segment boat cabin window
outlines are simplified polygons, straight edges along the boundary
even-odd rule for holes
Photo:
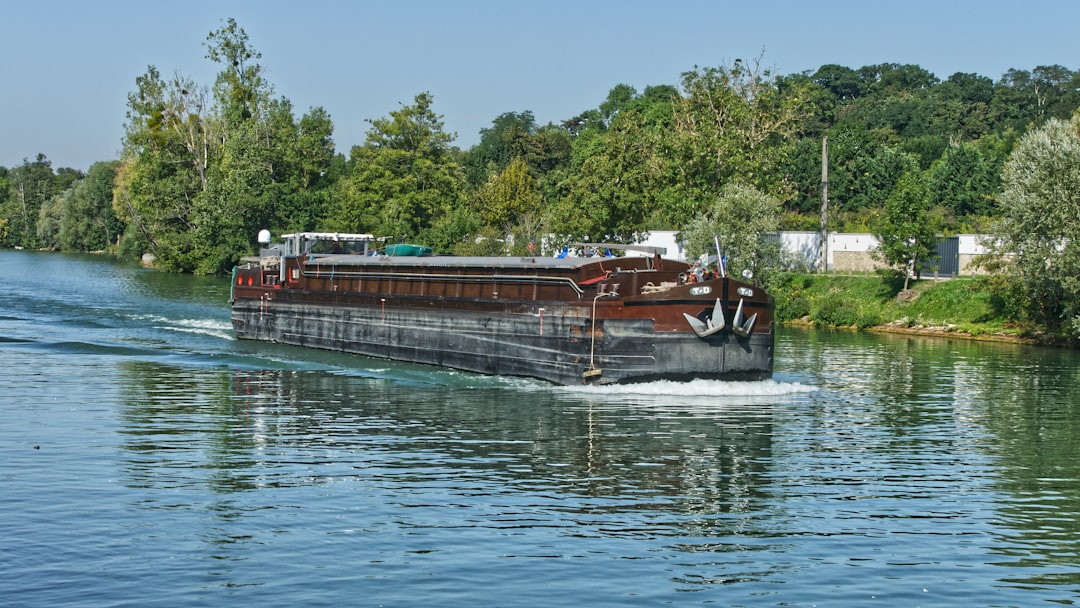
[[[330,255],[347,254],[362,254],[366,252],[367,241],[352,241],[314,240],[309,242],[308,253],[313,254],[326,254]]]

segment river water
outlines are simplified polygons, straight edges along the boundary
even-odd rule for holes
[[[0,250],[0,606],[659,606],[1028,606],[1080,604],[1080,398],[1075,391],[1080,361],[1075,352],[1010,345],[780,328],[775,379],[756,383],[658,383],[627,387],[567,388],[238,340],[230,334],[227,280],[163,274],[101,257]]]

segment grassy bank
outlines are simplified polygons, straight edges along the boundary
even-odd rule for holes
[[[966,278],[936,281],[926,279],[911,283],[907,291],[903,291],[903,281],[880,275],[854,276],[795,274],[773,282],[770,288],[776,301],[778,321],[793,323],[809,323],[821,327],[848,327],[867,330],[924,333],[947,333],[973,338],[1025,341],[1060,344],[1066,342],[1059,337],[1049,334],[1041,327],[1023,320],[1017,310],[1009,286],[994,278]]]

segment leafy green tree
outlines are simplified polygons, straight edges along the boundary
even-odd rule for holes
[[[60,248],[59,234],[62,220],[62,208],[71,195],[71,189],[52,197],[43,203],[40,207],[36,224],[37,238],[37,246],[42,249],[55,250]]]
[[[944,81],[934,86],[934,93],[942,99],[958,101],[965,104],[978,104],[989,105],[993,98],[993,79],[973,73],[956,72]]]
[[[210,172],[207,190],[194,199],[192,207],[193,226],[184,236],[188,243],[184,250],[190,253],[190,258],[183,260],[183,269],[200,274],[214,274],[223,272],[242,256],[250,252],[252,241],[260,228],[279,226],[275,219],[276,201],[268,196],[273,190],[272,163],[268,162],[271,153],[257,126],[253,121],[233,129]]]
[[[682,86],[684,94],[675,107],[674,132],[670,135],[676,156],[685,174],[684,197],[703,206],[713,193],[728,182],[739,181],[787,198],[792,188],[783,182],[781,168],[794,147],[794,136],[802,126],[807,115],[806,100],[811,97],[813,84],[807,81],[781,89],[770,71],[760,67],[760,62],[747,63],[737,59],[730,67],[696,69],[683,75]]]
[[[225,25],[209,34],[204,44],[207,50],[206,58],[222,66],[215,83],[214,95],[226,134],[248,121],[260,118],[272,96],[272,88],[264,76],[264,69],[258,62],[262,55],[250,45],[248,35],[237,23],[235,19],[229,18]]]
[[[962,142],[974,140],[991,132],[991,122],[989,112],[989,107],[993,97],[993,81],[986,77],[968,73],[955,73],[946,80],[934,86],[932,93],[934,104],[931,109],[928,128],[930,133],[940,137]]]
[[[593,153],[582,161],[575,171],[559,184],[560,199],[548,210],[549,227],[555,233],[575,239],[612,240],[618,242],[631,242],[648,228],[646,220],[659,211],[659,197],[668,186],[667,160],[658,151],[660,134],[641,111],[629,110],[618,113],[608,129],[588,136]]]
[[[919,170],[925,171],[946,152],[950,145],[948,138],[933,133],[914,137],[902,138],[890,146],[910,156],[916,164]]]
[[[51,191],[56,192],[40,205],[36,227],[37,238],[36,246],[43,249],[55,250],[62,248],[61,237],[63,224],[66,218],[68,208],[74,197],[75,188],[83,179],[82,173],[72,169],[59,169],[52,180]]]
[[[918,171],[918,164],[912,155],[887,146],[877,148],[875,153],[864,166],[862,172],[855,179],[857,193],[853,198],[856,208],[880,208],[887,204],[887,200],[905,174]]]
[[[507,112],[496,117],[490,128],[481,129],[479,143],[471,148],[466,156],[465,165],[470,184],[474,187],[484,183],[490,176],[503,170],[512,160],[529,156],[531,145],[530,140],[537,129],[533,112],[527,110],[523,112]]]
[[[190,272],[195,254],[190,233],[195,228],[194,201],[206,189],[208,169],[218,150],[210,119],[197,113],[205,109],[205,96],[189,80],[178,76],[168,81],[163,79],[155,67],[149,66],[146,73],[136,79],[137,90],[128,95],[127,123],[121,164],[117,171],[113,205],[117,215],[129,227],[121,244],[121,252],[133,255],[152,252],[165,269]]]
[[[949,147],[939,160],[932,165],[927,176],[932,205],[944,207],[959,217],[980,216],[988,215],[992,210],[993,199],[999,182],[996,175],[997,168],[984,160],[978,147],[972,144],[961,144]]]
[[[807,97],[805,103],[806,110],[798,132],[803,139],[819,139],[838,119],[840,113],[848,102],[842,100],[832,91],[826,88],[817,80],[805,73],[780,76],[776,79],[776,84],[781,91],[785,91],[795,88],[801,88],[807,91]]]
[[[933,258],[936,250],[938,227],[931,213],[929,192],[919,173],[910,170],[900,178],[885,204],[883,217],[875,235],[879,242],[876,254],[904,277],[904,290],[908,289],[910,276],[914,274],[916,279],[920,278],[922,266]]]
[[[329,115],[322,107],[312,109],[293,125],[291,113],[282,112],[282,127],[278,132],[278,145],[280,160],[274,164],[273,176],[276,186],[268,195],[274,197],[279,203],[275,213],[277,224],[271,228],[280,226],[287,231],[300,231],[316,229],[326,216],[335,180],[339,177],[341,170],[335,166],[337,159],[332,138],[333,125]],[[283,99],[279,105],[283,111],[290,106]]]
[[[1080,102],[1080,72],[1075,72],[1059,65],[1038,66],[1031,71],[1009,69],[995,85],[991,109],[992,118],[1005,127],[1010,127],[1021,132],[1032,124],[1036,126],[1050,118],[1068,119]]]
[[[1023,136],[1005,166],[1000,204],[1004,215],[997,232],[1000,238],[999,251],[1011,259],[1027,293],[1031,318],[1052,328],[1060,328],[1080,337],[1080,117],[1071,120],[1050,119],[1041,127]]]
[[[116,174],[115,163],[109,162],[97,162],[90,167],[85,178],[75,183],[65,194],[70,193],[65,199],[61,212],[61,223],[58,235],[60,249],[67,251],[102,251],[115,244],[118,236],[124,228],[112,207],[114,182]]]
[[[363,231],[402,240],[421,240],[440,250],[449,250],[461,236],[432,229],[450,224],[441,223],[442,217],[463,206],[465,187],[464,170],[449,146],[454,136],[444,132],[442,118],[432,110],[433,98],[428,92],[416,95],[413,105],[403,107],[386,118],[372,120],[365,144],[352,149],[350,161],[352,174],[341,182],[341,189],[328,221],[330,228],[345,231]]]
[[[0,218],[6,219],[6,231],[2,244],[6,246],[18,246],[28,248],[40,247],[37,225],[42,206],[53,196],[63,191],[59,188],[51,163],[44,154],[38,154],[34,161],[24,160],[22,164],[9,170],[7,180],[10,185],[10,193],[0,209]]]
[[[938,79],[930,72],[918,66],[909,64],[883,63],[861,67],[858,71],[859,75],[867,85],[868,90],[873,94],[882,94],[886,97],[898,94],[909,94],[914,92],[928,90],[938,83]]]
[[[780,269],[780,245],[778,240],[768,237],[778,231],[781,204],[778,199],[745,184],[731,183],[724,186],[709,208],[689,222],[680,233],[690,257],[716,253],[716,243],[719,243],[720,253],[726,257],[728,275],[737,276],[744,270],[750,269],[759,280],[767,281],[769,273]]]
[[[130,253],[153,252],[159,265],[168,270],[203,273],[221,273],[253,248],[254,235],[263,227],[278,232],[288,229],[313,229],[325,217],[331,184],[329,175],[335,158],[330,117],[318,107],[297,122],[288,99],[272,99],[272,88],[245,31],[231,18],[223,27],[210,33],[206,40],[207,58],[222,65],[213,89],[212,108],[205,89],[180,76],[165,81],[153,66],[136,81],[137,90],[129,95],[128,127],[125,136],[123,161],[117,170],[113,209],[129,227],[120,250]]]
[[[6,167],[0,166],[0,245],[5,245],[9,243],[9,233],[11,226],[11,220],[8,203],[11,191],[11,184],[9,178],[9,172]]]
[[[858,214],[881,208],[901,176],[906,172],[918,170],[918,164],[914,156],[879,142],[873,133],[857,122],[846,121],[829,130],[829,186],[830,210],[850,214]],[[797,165],[800,189],[798,197],[794,199],[800,209],[810,212],[820,209],[821,141],[814,141],[800,146],[798,160],[803,164]]]
[[[1074,110],[1080,102],[1080,92],[1076,89],[1080,81],[1080,74],[1060,65],[1038,66],[1032,71],[1032,81],[1040,118],[1057,118],[1068,119]]]
[[[474,206],[486,225],[502,231],[504,235],[516,232],[523,238],[534,239],[538,237],[539,223],[541,207],[541,196],[523,158],[518,157],[513,160],[499,173],[491,177],[475,194]]]
[[[784,202],[784,209],[792,214],[809,216],[819,213],[821,206],[822,146],[820,138],[803,137],[797,140],[793,150],[787,158],[782,170],[788,183],[792,184],[794,191],[791,198]],[[835,187],[839,187],[839,175],[830,167],[829,184],[830,192]],[[830,157],[830,166],[835,166],[834,160]]]
[[[934,106],[933,100],[923,95],[917,96],[906,94],[883,96],[880,94],[862,99],[860,104],[862,120],[870,129],[888,130],[902,138],[913,138],[927,135],[931,133],[930,123]]]
[[[820,67],[811,77],[815,83],[832,94],[838,100],[843,100],[847,101],[857,99],[866,94],[868,87],[868,83],[860,73],[853,69],[835,64],[828,64]]]

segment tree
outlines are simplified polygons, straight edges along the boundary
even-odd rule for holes
[[[413,105],[403,107],[386,118],[372,120],[365,143],[352,149],[350,161],[352,174],[342,181],[334,208],[328,221],[331,228],[346,231],[363,231],[402,240],[419,239],[438,249],[449,249],[460,235],[448,234],[433,230],[452,210],[460,208],[464,199],[465,182],[463,169],[449,147],[454,136],[444,132],[442,118],[432,110],[433,98],[428,92],[416,95]]]
[[[559,199],[548,211],[549,228],[555,233],[575,238],[629,242],[648,229],[651,220],[662,215],[661,207],[664,194],[673,186],[671,160],[661,152],[662,125],[652,121],[641,110],[621,110],[613,119],[609,128],[588,135],[590,154],[558,185]],[[681,221],[669,217],[667,221]]]
[[[474,206],[486,225],[498,229],[504,235],[517,231],[522,238],[536,238],[538,234],[541,197],[522,157],[518,157],[509,163],[503,171],[493,176],[476,192]]]
[[[1054,328],[1063,328],[1074,336],[1080,336],[1080,117],[1070,120],[1050,119],[1041,127],[1023,136],[1005,166],[1000,204],[1004,216],[997,229],[1000,238],[999,252],[1010,257],[1030,302],[1028,313],[1033,319]]]
[[[931,166],[927,176],[932,204],[946,208],[960,217],[979,216],[989,215],[992,209],[992,200],[998,184],[995,167],[984,160],[981,152],[975,145],[967,143],[949,147],[938,161]]]
[[[736,276],[744,270],[751,270],[759,280],[767,281],[769,272],[779,269],[780,263],[780,242],[767,236],[778,231],[781,205],[779,200],[745,184],[732,183],[724,186],[709,208],[689,222],[680,234],[691,257],[714,253],[718,242],[721,254],[726,257],[728,273]]]
[[[62,188],[57,191],[57,181],[50,162],[44,154],[38,154],[34,161],[24,160],[22,164],[11,169],[8,173],[11,193],[0,211],[0,218],[5,219],[7,228],[3,245],[34,248],[39,246],[37,225],[42,207],[51,197],[62,192]]]
[[[811,97],[814,85],[810,81],[794,82],[781,90],[770,70],[761,68],[759,60],[749,64],[738,59],[729,67],[696,69],[683,75],[682,88],[684,93],[675,106],[674,132],[669,134],[685,175],[685,198],[702,204],[725,183],[739,181],[786,197],[791,188],[781,180],[781,167],[794,147],[794,139],[808,114],[805,102]]]
[[[930,199],[928,190],[919,173],[911,171],[904,174],[897,183],[895,189],[886,201],[882,221],[875,235],[879,242],[877,254],[883,261],[904,276],[904,290],[908,289],[910,276],[914,274],[916,279],[920,278],[922,265],[931,260],[935,252],[938,228],[930,213]]]
[[[835,64],[828,64],[820,67],[811,77],[815,83],[831,93],[839,100],[851,100],[859,98],[865,94],[867,87],[867,83],[863,77],[853,69]]]
[[[232,17],[223,27],[210,33],[204,43],[207,49],[206,58],[222,65],[223,69],[219,72],[215,84],[214,91],[219,114],[224,121],[226,134],[247,121],[261,118],[272,95],[272,88],[263,76],[264,70],[257,61],[262,55],[250,46],[248,36]]]
[[[11,184],[9,178],[9,172],[6,167],[0,166],[0,245],[5,245],[9,243],[9,232],[11,228],[11,217],[9,211],[8,203],[11,190]]]
[[[153,253],[164,268],[179,271],[192,271],[193,243],[189,233],[195,228],[194,201],[207,187],[207,172],[216,154],[216,139],[211,137],[210,118],[193,113],[204,106],[192,81],[178,76],[166,82],[154,66],[149,66],[146,73],[136,79],[137,90],[129,94],[123,154],[117,175],[113,206],[116,214],[129,226],[121,245],[121,253],[138,256],[148,251]]]
[[[325,218],[333,160],[332,124],[324,109],[315,108],[297,123],[288,99],[272,99],[272,90],[245,31],[231,18],[223,27],[210,33],[206,40],[207,58],[222,65],[214,86],[212,109],[205,89],[184,77],[165,80],[152,65],[136,82],[137,90],[128,96],[128,120],[122,161],[117,170],[113,210],[128,226],[120,251],[131,254],[154,253],[161,268],[180,272],[221,273],[253,249],[253,236],[263,227],[279,233],[288,229],[313,229]]]
[[[116,173],[115,163],[97,162],[90,167],[85,178],[75,183],[68,191],[70,195],[65,198],[61,213],[61,223],[59,233],[59,246],[64,251],[98,251],[106,249],[114,244],[123,227],[112,208],[113,190]]]
[[[972,104],[976,103],[986,105],[991,103],[993,96],[993,82],[990,78],[973,73],[965,73],[957,72],[950,76],[947,80],[936,85],[934,89],[937,94],[944,99],[959,101],[966,104]]]
[[[53,196],[42,204],[39,210],[36,226],[37,246],[43,249],[55,250],[60,248],[59,237],[62,219],[62,210],[73,191],[68,190],[60,194]]]
[[[1050,118],[1067,119],[1080,102],[1080,72],[1075,72],[1059,65],[1038,66],[1032,71],[1009,69],[994,87],[994,96],[990,105],[991,117],[1003,126],[1022,131],[1030,124],[1038,125]]]
[[[207,190],[195,198],[192,205],[192,227],[184,236],[190,257],[183,262],[183,270],[203,274],[215,274],[224,272],[241,257],[249,252],[255,236],[261,228],[277,228],[279,224],[276,215],[281,202],[274,196],[272,150],[260,133],[269,133],[267,129],[257,127],[253,121],[233,129],[210,173]]]
[[[491,127],[480,130],[480,141],[467,152],[465,163],[470,184],[477,186],[484,183],[491,175],[500,172],[514,159],[527,157],[531,147],[529,141],[536,128],[535,119],[531,111],[519,112],[506,112],[495,118]]]

